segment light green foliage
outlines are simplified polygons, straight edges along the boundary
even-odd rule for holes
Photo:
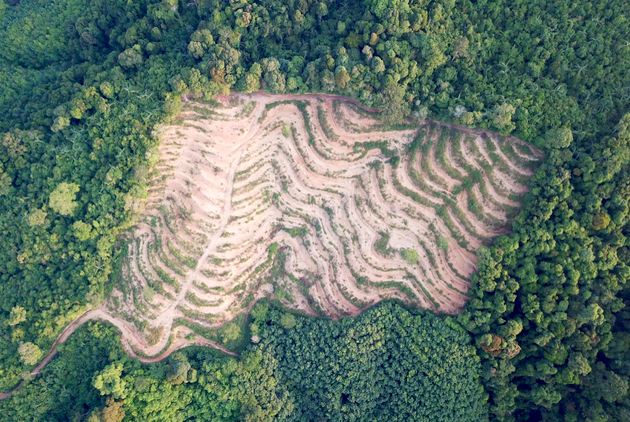
[[[569,369],[573,370],[576,374],[581,375],[586,375],[591,372],[591,368],[587,360],[582,353],[578,352],[576,353],[572,353],[569,358],[568,365],[567,365]]]
[[[409,114],[410,110],[409,104],[405,97],[405,88],[396,84],[390,83],[384,88],[380,94],[380,101],[382,105],[380,109],[382,115],[385,120],[391,123],[399,123]]]
[[[441,236],[437,238],[437,243],[438,247],[446,251],[448,250],[449,246],[449,239]]]
[[[137,44],[130,48],[127,49],[118,56],[118,61],[120,65],[126,68],[129,68],[140,65],[143,61],[142,47]]]
[[[262,302],[257,302],[252,309],[250,313],[250,317],[254,320],[253,321],[257,323],[261,323],[266,320],[269,309],[268,305]]]
[[[129,380],[125,393],[126,397],[122,403],[126,415],[133,415],[133,421],[227,420],[248,420],[255,421],[290,420],[294,402],[276,376],[277,361],[268,353],[256,349],[245,352],[240,360],[229,358],[217,358],[210,353],[200,352],[193,360],[182,354],[170,358],[171,364],[160,363],[146,370],[139,366],[131,367],[124,372],[123,377]],[[196,373],[201,374],[197,380]]]
[[[14,307],[13,307],[10,313],[9,319],[6,323],[10,326],[14,326],[22,322],[26,321],[26,309],[20,306],[16,306]]]
[[[11,186],[11,180],[8,174],[5,173],[0,171],[0,197],[2,197],[9,194]]]
[[[573,135],[571,130],[567,128],[561,128],[548,131],[545,136],[545,142],[548,147],[559,149],[566,148],[570,146],[573,141]]]
[[[123,370],[123,363],[113,363],[104,368],[101,372],[95,375],[92,383],[95,388],[100,391],[101,395],[110,395],[115,398],[125,398],[126,396],[125,389],[127,382],[121,378]]]
[[[155,294],[155,290],[153,288],[146,286],[143,290],[144,296],[147,301],[150,302],[152,301]]]
[[[279,245],[278,243],[273,243],[269,246],[268,250],[270,258],[271,257],[275,256],[277,253]]]
[[[291,134],[291,132],[290,128],[287,124],[283,124],[282,127],[281,132],[282,130],[282,135],[286,138],[288,138]]]
[[[601,325],[605,321],[603,309],[596,303],[592,303],[585,307],[578,313],[577,318],[580,324],[589,323],[596,325]]]
[[[241,329],[238,324],[233,322],[227,324],[222,330],[222,335],[223,343],[227,343],[234,340],[238,339],[241,334]]]
[[[79,186],[76,184],[63,182],[58,185],[53,192],[51,192],[49,199],[49,206],[56,212],[62,215],[71,215],[78,204],[75,202],[76,194],[79,190]]]
[[[40,226],[44,224],[46,220],[47,213],[40,209],[34,211],[29,215],[29,219],[28,221],[30,226]]]
[[[289,329],[294,328],[296,324],[296,320],[294,315],[288,313],[284,313],[281,317],[280,319],[280,323],[284,328]]]
[[[101,92],[105,97],[109,99],[113,99],[115,94],[115,88],[111,83],[106,81],[100,84],[99,88]]]
[[[411,265],[414,265],[418,263],[418,252],[412,249],[405,249],[401,251],[401,256],[405,261]]]
[[[77,239],[81,241],[85,241],[89,239],[90,239],[92,226],[81,221],[76,221],[73,225],[74,233]]]
[[[245,92],[334,92],[357,98],[367,106],[379,108],[390,121],[398,121],[409,113],[510,133],[544,148],[545,162],[532,178],[531,192],[513,226],[514,236],[502,236],[479,253],[478,272],[472,278],[471,301],[459,321],[478,339],[504,338],[491,354],[480,349],[484,369],[479,374],[487,390],[490,412],[497,421],[542,419],[552,421],[627,420],[628,352],[630,254],[628,244],[630,132],[629,100],[630,23],[625,0],[554,2],[543,0],[503,2],[370,0],[351,2],[250,2],[192,1],[66,1],[24,0],[8,6],[0,1],[0,93],[0,239],[0,307],[3,321],[10,321],[13,307],[28,303],[29,326],[0,324],[0,389],[7,391],[18,381],[23,370],[17,341],[49,347],[64,317],[102,294],[110,272],[116,234],[132,221],[127,199],[146,191],[145,181],[135,171],[151,162],[146,153],[158,146],[152,130],[178,112],[184,93],[208,97],[235,89]],[[270,374],[282,360],[260,350],[241,362],[209,365],[206,375],[219,372],[226,378],[250,377],[233,396],[216,378],[205,377],[208,387],[201,394],[233,398],[204,415],[189,389],[198,382],[172,385],[159,376],[147,376],[149,387],[124,404],[129,420],[279,418],[292,404]],[[102,417],[106,403],[86,390],[85,371],[69,359],[50,367],[51,375],[26,386],[11,405],[0,403],[6,420],[80,420],[97,408]],[[341,414],[357,421],[355,395],[338,395],[331,371],[308,377],[321,380],[316,391],[300,390],[299,399],[332,392],[303,412],[308,420],[314,414],[327,421]],[[91,342],[87,351],[75,346],[74,356],[83,358],[90,377],[110,364],[106,350]],[[309,357],[313,366],[344,353],[329,348]],[[356,398],[373,400],[373,382],[360,384],[358,374]],[[367,334],[395,331],[391,320],[381,328],[374,322]],[[375,245],[380,254],[390,253],[386,233]],[[412,420],[403,409],[389,419]],[[134,378],[139,368],[126,368],[121,375]],[[444,407],[423,417],[426,421],[444,413]],[[399,362],[409,356],[390,349]],[[80,185],[82,207],[77,207],[76,194]],[[347,349],[365,340],[350,338]],[[458,106],[467,111],[457,118],[453,112]],[[279,250],[277,244],[268,251],[273,259]],[[377,339],[367,350],[381,350]],[[383,399],[386,410],[397,402]],[[284,334],[297,336],[298,326]],[[420,366],[414,361],[406,374]],[[382,415],[366,412],[376,421]]]
[[[493,123],[500,133],[504,134],[512,132],[516,126],[512,122],[512,117],[516,111],[515,107],[508,103],[504,103],[497,106],[494,111]]]
[[[39,347],[33,343],[29,342],[25,342],[20,344],[18,348],[18,352],[23,363],[27,365],[34,365],[43,357],[43,353]]]

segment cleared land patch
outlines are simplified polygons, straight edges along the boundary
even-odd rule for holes
[[[160,159],[151,174],[150,196],[140,222],[134,227],[123,269],[123,282],[114,291],[106,306],[109,313],[136,324],[138,337],[134,342],[149,356],[165,348],[175,327],[204,330],[218,327],[240,315],[259,298],[272,295],[289,307],[309,314],[337,317],[357,314],[362,309],[383,299],[396,298],[411,304],[453,314],[463,307],[470,274],[476,270],[475,250],[509,228],[510,217],[514,215],[541,154],[519,140],[431,122],[410,123],[392,126],[377,120],[373,114],[338,96],[273,96],[256,94],[231,96],[222,107],[212,107],[199,103],[186,103],[179,121],[164,130]],[[219,340],[228,343],[236,330],[222,330]]]

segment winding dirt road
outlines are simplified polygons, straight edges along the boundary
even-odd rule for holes
[[[168,349],[159,355],[154,357],[139,356],[133,348],[129,340],[136,337],[130,333],[129,323],[118,318],[114,318],[101,308],[91,310],[87,311],[69,324],[56,339],[49,352],[36,366],[29,374],[34,377],[40,374],[42,370],[58,353],[57,346],[66,342],[71,335],[82,325],[87,322],[93,320],[100,320],[111,323],[121,331],[121,344],[124,350],[130,357],[135,358],[139,361],[146,364],[158,362],[166,358],[174,352],[182,348],[190,346],[203,346],[215,348],[231,356],[237,357],[239,355],[214,342],[199,336],[192,340],[188,340],[184,338],[179,338],[172,342]],[[4,393],[0,393],[0,400],[6,399],[23,386],[23,381],[11,391]]]
[[[58,337],[49,353],[30,373],[35,377],[57,353],[56,346],[66,341],[77,328],[89,320],[105,320],[120,329],[122,346],[128,355],[146,364],[160,361],[184,346],[195,345],[212,347],[232,356],[238,355],[197,334],[192,341],[186,339],[194,331],[176,323],[179,318],[204,328],[218,328],[249,310],[258,299],[272,295],[286,306],[311,315],[324,315],[334,318],[353,315],[383,299],[396,298],[417,306],[454,314],[464,306],[469,277],[476,269],[476,249],[492,237],[505,232],[508,212],[520,205],[509,197],[522,195],[532,171],[529,164],[540,159],[542,154],[518,140],[441,122],[421,121],[393,130],[372,114],[379,110],[366,108],[356,101],[333,95],[272,95],[259,93],[250,95],[235,94],[221,99],[222,107],[213,108],[186,100],[179,124],[165,129],[159,161],[150,175],[148,200],[133,233],[123,274],[129,288],[114,291],[109,301],[75,319]],[[424,132],[420,148],[412,156],[407,146]],[[282,251],[283,268],[275,267],[273,254]],[[141,332],[132,321],[145,321],[147,329]],[[366,148],[367,142],[387,148]],[[401,162],[393,164],[390,159],[394,153]],[[470,186],[473,173],[480,177]],[[11,392],[0,394],[0,400],[10,396]]]
[[[222,97],[220,108],[187,101],[178,124],[165,130],[158,163],[151,176],[149,199],[129,250],[130,264],[124,269],[133,294],[114,293],[118,300],[106,303],[109,314],[144,321],[151,329],[142,333],[129,327],[134,342],[148,355],[158,354],[165,346],[178,318],[208,328],[217,328],[241,314],[259,297],[275,296],[287,307],[334,318],[358,314],[362,309],[386,298],[400,298],[415,305],[456,314],[466,301],[467,279],[476,268],[475,250],[506,229],[508,211],[520,205],[507,197],[521,195],[531,171],[526,164],[539,158],[534,150],[529,156],[524,142],[454,125],[423,121],[391,128],[358,102],[334,95],[272,95],[260,93]],[[268,277],[272,265],[268,248],[276,243],[285,257],[284,268]],[[393,165],[380,148],[365,148],[366,143],[387,146],[387,151],[400,157],[400,165]],[[425,132],[421,149],[410,158],[408,144]],[[520,153],[512,158],[501,152],[506,143],[518,144]],[[482,179],[472,186],[463,182],[477,172]],[[414,251],[419,258],[404,259],[405,251]],[[386,234],[386,243],[376,246]]]

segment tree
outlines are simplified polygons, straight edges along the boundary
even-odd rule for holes
[[[262,73],[261,66],[257,63],[253,63],[248,73],[245,74],[243,78],[239,81],[238,88],[241,92],[248,94],[249,93],[257,92],[260,88],[260,80]]]
[[[371,61],[371,60],[373,56],[373,52],[370,46],[369,45],[365,45],[362,50],[362,52],[364,55],[367,62]]]
[[[9,194],[12,183],[12,180],[10,176],[6,173],[0,170],[0,197],[2,197]]]
[[[112,397],[107,397],[106,402],[106,406],[102,409],[97,409],[92,412],[90,416],[87,420],[89,422],[120,422],[124,419],[125,415],[125,411],[123,408],[123,401],[117,402]]]
[[[107,366],[100,372],[95,375],[92,383],[95,388],[100,391],[101,395],[110,395],[114,398],[124,399],[126,395],[125,389],[126,385],[126,381],[122,379],[123,365],[120,361],[116,363],[113,363]]]
[[[453,58],[464,58],[468,57],[469,42],[468,38],[463,36],[459,36],[453,45]]]
[[[571,130],[567,128],[561,128],[559,129],[553,129],[547,132],[545,136],[545,141],[547,146],[553,148],[560,149],[569,147],[573,141],[573,134]]]
[[[594,230],[600,230],[604,229],[608,227],[611,221],[611,219],[609,215],[605,212],[601,211],[595,215],[593,219],[593,223],[592,226]]]
[[[587,360],[582,353],[578,352],[570,354],[568,363],[568,367],[578,375],[586,375],[591,372],[591,368]]]
[[[292,330],[285,328],[286,312],[271,308],[266,323],[261,324],[260,344],[251,346],[257,353],[273,349],[279,377],[288,388],[296,406],[291,417],[298,420],[393,420],[408,421],[419,420],[420,415],[440,415],[438,420],[487,421],[487,415],[480,399],[481,392],[476,379],[479,370],[475,350],[470,344],[470,340],[452,320],[452,329],[441,319],[427,312],[411,313],[392,303],[384,303],[369,309],[357,317],[335,321],[292,316],[297,322]]]
[[[40,209],[38,209],[34,211],[29,215],[29,225],[33,227],[38,226],[40,226],[44,224],[46,220],[47,213]]]
[[[250,313],[250,317],[257,323],[260,323],[266,320],[267,315],[269,311],[269,306],[265,303],[261,302],[257,302],[253,307]]]
[[[188,50],[191,55],[197,59],[201,59],[205,54],[215,43],[211,32],[207,29],[202,29],[194,32],[191,36],[191,40],[188,45]]]
[[[142,48],[138,43],[131,48],[126,49],[125,51],[119,54],[118,59],[119,64],[125,68],[128,69],[139,66],[144,60]]]
[[[437,243],[438,247],[444,250],[445,251],[447,251],[449,247],[449,239],[445,237],[440,236],[439,238],[438,236]]]
[[[585,380],[584,395],[591,400],[603,400],[609,403],[620,402],[627,398],[628,388],[628,378],[614,373],[614,372],[606,370],[604,365],[600,362]]]
[[[241,330],[238,324],[231,322],[224,327],[222,331],[223,342],[226,343],[238,339],[241,334]]]
[[[596,302],[582,308],[577,317],[577,318],[580,323],[593,323],[591,324],[601,325],[604,321],[603,309]]]
[[[349,74],[344,66],[338,66],[336,70],[335,77],[335,81],[338,88],[338,89],[342,90],[346,88],[347,84],[351,79]]]
[[[287,313],[283,313],[280,320],[281,325],[286,329],[290,329],[295,327],[296,323],[296,321],[295,317],[291,314]]]
[[[419,47],[420,47],[422,56],[425,61],[424,66],[426,75],[430,75],[439,67],[446,63],[447,59],[444,49],[439,40],[438,37],[431,35],[424,35],[420,37],[419,36],[420,42],[412,40],[412,43]]]
[[[53,192],[51,192],[49,199],[49,206],[56,212],[62,215],[69,215],[73,213],[78,204],[75,202],[76,194],[79,190],[79,186],[74,183],[69,183],[63,182],[58,185]]]
[[[418,262],[418,252],[412,249],[405,249],[401,251],[401,256],[408,264],[413,265],[417,264]]]
[[[123,406],[123,402],[117,402],[109,396],[106,401],[107,406],[102,410],[102,422],[120,422],[124,419],[125,415],[125,411],[122,406]]]
[[[479,258],[479,271],[471,277],[471,304],[460,320],[476,337],[511,330],[510,321],[520,321],[524,330],[516,336],[523,348],[516,360],[505,359],[507,347],[516,344],[504,338],[500,355],[484,354],[481,377],[489,396],[488,403],[496,420],[622,420],[623,403],[611,402],[569,384],[587,379],[567,367],[570,353],[580,352],[593,369],[599,360],[606,370],[623,378],[629,372],[620,358],[602,358],[626,329],[630,254],[628,250],[628,115],[610,132],[628,106],[629,23],[624,0],[561,2],[537,0],[506,5],[488,1],[454,7],[454,1],[426,2],[400,0],[338,1],[248,2],[192,1],[180,8],[177,1],[91,2],[11,1],[0,26],[0,79],[0,132],[12,132],[0,142],[0,276],[0,304],[5,317],[16,304],[27,306],[30,326],[0,324],[0,390],[10,390],[23,370],[16,348],[2,342],[28,341],[44,346],[61,322],[86,303],[88,293],[101,292],[112,268],[113,235],[133,222],[127,200],[142,182],[133,169],[147,165],[145,151],[156,146],[152,131],[178,111],[181,93],[228,91],[236,79],[254,91],[260,80],[244,70],[266,57],[282,63],[273,70],[285,78],[285,90],[345,92],[370,106],[379,107],[383,88],[393,82],[404,88],[403,100],[439,119],[452,121],[455,106],[464,107],[458,122],[495,128],[541,146],[545,155],[513,226],[517,247],[514,251],[497,241],[488,250],[491,259]],[[47,209],[50,191],[59,180],[71,180],[81,186],[81,201],[70,213],[75,219],[66,221]],[[150,384],[164,389],[159,399],[191,403],[190,390],[156,379]],[[100,240],[76,242],[74,220],[92,224]],[[75,398],[74,388],[41,388],[37,397]],[[59,413],[37,417],[49,420],[78,420],[87,412],[80,403],[73,418]],[[343,89],[331,71],[342,65],[353,78]],[[366,44],[379,59],[371,70],[359,50]],[[39,136],[20,135],[14,128],[39,128]],[[347,396],[336,396],[340,408],[354,406]],[[266,409],[245,399],[233,406]],[[303,57],[303,67],[290,68],[289,59]],[[111,167],[121,171],[114,183],[106,175]],[[348,54],[333,55],[343,43],[349,47]],[[508,101],[515,109],[507,113],[497,113]],[[208,43],[208,34],[220,38],[218,44]],[[15,416],[12,420],[37,420],[30,416]],[[42,401],[31,408],[52,408]],[[287,403],[277,396],[272,407]],[[234,420],[242,415],[228,412]]]
[[[76,237],[79,241],[85,241],[91,238],[91,232],[92,226],[81,221],[76,221],[73,225],[74,233]]]
[[[316,3],[315,4],[315,12],[317,16],[319,21],[321,22],[321,19],[329,13],[328,8],[325,2],[321,1]]]
[[[286,80],[285,76],[280,71],[280,66],[279,62],[275,59],[271,59],[263,61],[263,68],[265,71],[264,79],[266,83],[269,90],[273,93],[284,93],[286,86]]]
[[[29,342],[24,342],[19,345],[18,350],[19,355],[24,364],[29,365],[34,365],[43,357],[43,353],[39,347],[33,343]]]
[[[182,354],[175,354],[172,358],[169,367],[166,380],[173,385],[181,384],[188,381],[189,373],[192,369],[190,364]]]
[[[7,324],[10,326],[14,326],[22,322],[26,321],[26,310],[22,307],[20,306],[16,306],[11,309],[9,320],[8,319]]]
[[[505,134],[509,133],[514,130],[515,126],[512,122],[512,117],[516,110],[514,106],[508,103],[504,103],[496,106],[494,112],[494,116],[492,121],[494,125],[499,131],[500,133]]]
[[[410,113],[410,107],[407,101],[404,100],[405,91],[403,87],[395,83],[389,83],[379,94],[380,109],[381,114],[386,121],[393,123],[399,123]]]
[[[380,57],[376,56],[372,58],[371,63],[372,70],[376,73],[381,73],[385,71],[385,66],[383,61]]]

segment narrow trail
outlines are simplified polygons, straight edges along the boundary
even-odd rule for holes
[[[453,188],[463,182],[452,174],[468,174],[453,161],[450,143],[460,143],[462,159],[481,171],[477,151],[488,161],[485,138],[496,135],[452,124],[410,118],[406,122],[417,127],[390,130],[375,114],[378,110],[365,107],[355,100],[328,94],[289,95],[239,94],[219,99],[222,105],[205,114],[206,105],[195,104],[182,112],[182,124],[166,129],[157,169],[165,175],[151,180],[151,197],[143,214],[148,222],[139,222],[134,232],[138,245],[128,257],[134,262],[126,268],[132,294],[117,296],[122,306],[109,302],[76,318],[59,336],[50,352],[31,373],[35,376],[56,355],[56,345],[64,342],[84,322],[97,319],[113,323],[121,333],[121,344],[127,354],[145,363],[158,362],[180,348],[193,344],[212,347],[230,355],[236,354],[199,335],[192,342],[184,338],[192,330],[178,323],[179,317],[206,328],[216,328],[248,310],[259,298],[275,294],[276,287],[285,291],[283,304],[311,315],[317,311],[334,318],[357,313],[385,297],[405,297],[400,286],[414,293],[409,301],[431,309],[436,302],[442,311],[456,313],[466,300],[462,294],[449,288],[451,284],[464,292],[469,275],[476,269],[474,250],[480,245],[477,235],[496,235],[488,217],[479,219],[468,211],[467,197],[461,194],[451,206],[444,208]],[[489,207],[491,201],[513,205],[507,194],[523,188],[516,183],[524,174],[519,160],[528,161],[526,148],[508,156],[500,150],[508,137],[491,141],[507,172],[492,175],[502,182],[500,189],[489,183],[490,174],[482,173],[488,187],[482,192],[477,186],[473,191],[484,213],[498,218],[502,215]],[[443,128],[455,128],[460,134],[448,138],[443,158],[436,157],[437,137],[430,149],[410,158],[401,153],[401,165],[393,166],[378,147],[363,151],[364,141],[385,142],[400,154],[423,127],[433,123]],[[273,280],[267,278],[270,245],[275,242],[288,251],[284,271]],[[440,237],[456,246],[455,235],[470,243],[441,250],[436,243]],[[420,253],[415,265],[404,260],[401,253],[410,249]],[[142,333],[125,314],[148,323],[149,330]],[[465,146],[460,133],[473,134],[474,151]],[[140,312],[137,303],[145,303],[150,312]],[[385,232],[387,241],[375,248]]]
[[[519,206],[507,196],[527,189],[517,182],[530,173],[519,165],[540,155],[534,148],[530,157],[524,148],[502,151],[506,141],[526,145],[516,138],[495,138],[485,131],[429,120],[406,119],[418,128],[391,129],[380,121],[377,109],[364,107],[356,100],[329,94],[277,95],[258,93],[219,98],[221,106],[206,114],[197,110],[210,107],[198,103],[182,112],[182,124],[166,129],[156,170],[163,176],[152,178],[144,214],[134,230],[138,246],[128,255],[133,264],[125,268],[132,293],[117,292],[121,307],[111,301],[76,318],[60,333],[49,352],[30,373],[36,377],[57,353],[56,347],[64,342],[85,322],[98,319],[115,325],[121,334],[121,344],[126,353],[144,363],[159,362],[177,350],[190,345],[209,346],[235,357],[239,355],[199,335],[187,341],[192,329],[176,323],[180,317],[206,328],[215,328],[250,310],[259,298],[276,294],[274,288],[282,289],[296,301],[280,300],[286,306],[315,316],[316,311],[334,318],[356,314],[386,297],[407,297],[402,287],[416,295],[407,299],[413,304],[456,314],[466,300],[463,294],[449,285],[465,291],[470,274],[477,268],[474,253],[481,241],[476,237],[497,235],[485,214],[499,218],[503,215],[490,207],[490,201],[511,206]],[[441,158],[436,157],[437,137],[428,151],[419,152],[417,157],[400,156],[400,165],[394,167],[380,148],[360,149],[366,141],[385,142],[399,154],[423,127],[431,124],[459,131],[459,137],[449,137]],[[472,191],[479,202],[484,219],[470,213],[463,192],[450,207],[445,207],[452,190],[468,176],[452,157],[451,144],[459,144],[463,161],[482,172],[487,187],[483,192],[476,185]],[[284,272],[271,281],[266,277],[272,242],[287,250]],[[505,171],[484,172],[479,160],[490,160],[484,141],[488,136]],[[419,251],[416,265],[404,260],[402,251]],[[127,315],[149,324],[146,333],[138,329]],[[465,145],[460,133],[475,135],[470,148]],[[455,245],[442,250],[436,242],[440,237]],[[454,241],[456,234],[469,244],[461,246]],[[136,303],[144,303],[151,312],[141,312]],[[12,395],[0,392],[0,400]]]
[[[186,280],[175,301],[170,304],[168,308],[163,311],[153,324],[157,325],[163,325],[166,321],[166,332],[170,332],[172,328],[172,324],[177,312],[177,308],[182,302],[196,278],[198,277],[201,269],[207,259],[216,249],[217,243],[222,236],[228,223],[231,214],[232,194],[234,183],[234,176],[239,163],[242,150],[248,143],[244,143],[238,150],[236,155],[231,163],[227,179],[228,181],[224,198],[224,204],[221,211],[221,218],[219,223],[219,227],[213,234],[210,240],[206,246],[202,255],[199,259],[196,265],[195,270]],[[151,350],[162,350],[165,346],[168,340],[168,336],[163,336],[162,340],[155,345],[151,347]]]
[[[69,338],[77,329],[88,321],[97,320],[108,322],[117,327],[121,332],[121,344],[124,350],[131,358],[135,358],[139,361],[147,364],[160,362],[174,352],[185,347],[192,346],[202,346],[211,347],[216,349],[231,356],[238,357],[239,355],[214,342],[201,337],[192,340],[180,339],[173,341],[169,348],[158,356],[154,357],[148,357],[137,355],[128,339],[133,338],[129,336],[130,332],[129,323],[118,318],[113,317],[101,308],[97,308],[87,311],[70,323],[61,333],[54,342],[49,352],[33,369],[29,374],[33,377],[39,375],[43,369],[58,353],[57,346],[66,342]],[[25,381],[23,381],[10,391],[5,393],[0,393],[0,401],[8,398],[15,392],[23,387]],[[145,352],[140,349],[141,354]]]

